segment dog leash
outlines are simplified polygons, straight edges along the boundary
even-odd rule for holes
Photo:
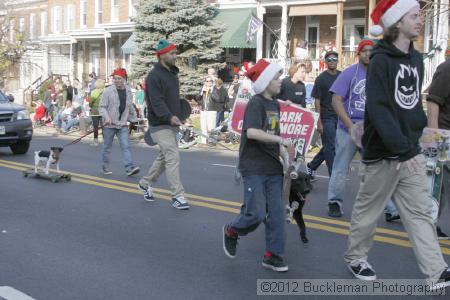
[[[93,130],[89,131],[87,133],[80,137],[62,146],[64,148],[75,144],[81,141],[82,139],[91,134],[95,131]],[[101,125],[98,129],[103,129],[105,125]]]

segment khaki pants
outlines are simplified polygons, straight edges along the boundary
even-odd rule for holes
[[[437,280],[447,267],[441,252],[431,214],[431,200],[428,190],[425,169],[425,159],[422,155],[423,161],[423,168],[417,172],[411,172],[405,163],[385,160],[369,165],[361,164],[361,171],[362,179],[359,191],[353,210],[347,251],[344,256],[347,264],[356,259],[367,259],[368,253],[372,246],[378,219],[382,214],[388,200],[392,197],[397,207],[403,223],[408,235],[421,271],[431,280]]]
[[[176,131],[169,129],[163,129],[151,133],[151,137],[158,145],[160,149],[159,155],[154,162],[147,175],[140,180],[140,184],[145,187],[152,186],[159,178],[162,173],[166,170],[166,175],[170,188],[172,197],[184,196],[184,189],[180,179],[180,170],[179,172],[180,159],[177,140],[176,139]]]

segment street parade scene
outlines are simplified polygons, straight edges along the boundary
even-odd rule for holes
[[[449,0],[316,0],[0,0],[0,300],[188,299],[255,299],[259,298],[318,299],[353,299],[360,296],[372,299],[447,299],[450,292],[450,81]]]

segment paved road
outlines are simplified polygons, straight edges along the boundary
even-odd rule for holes
[[[348,199],[345,203],[345,216],[338,220],[327,217],[326,194],[328,180],[320,177],[305,209],[310,242],[307,246],[301,243],[297,228],[293,225],[286,227],[288,236],[286,258],[290,268],[289,273],[279,274],[263,269],[260,264],[264,248],[264,231],[262,226],[253,234],[241,239],[238,248],[238,258],[229,260],[222,251],[221,226],[232,219],[238,211],[242,197],[242,187],[235,186],[232,179],[236,160],[235,153],[200,150],[187,150],[182,153],[182,178],[192,204],[190,211],[178,211],[170,206],[167,184],[164,177],[158,185],[158,202],[145,203],[136,188],[137,178],[129,178],[125,176],[117,143],[113,150],[113,175],[107,178],[100,174],[100,148],[94,148],[82,143],[67,148],[63,153],[61,168],[74,174],[72,182],[54,184],[49,181],[22,177],[21,171],[33,163],[33,151],[68,142],[52,137],[35,137],[28,155],[12,156],[7,148],[0,148],[0,287],[9,286],[36,299],[60,300],[77,299],[256,299],[256,279],[272,278],[285,279],[351,279],[342,258],[346,246],[349,221],[353,199],[358,187],[357,175],[352,172],[348,181]],[[370,259],[380,279],[422,278],[401,223],[388,224],[380,218],[379,230]],[[133,152],[136,164],[146,171],[157,154],[156,150],[135,145]],[[450,241],[440,244],[450,263]],[[450,218],[446,217],[442,227],[450,232]]]

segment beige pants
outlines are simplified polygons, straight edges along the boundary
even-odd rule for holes
[[[350,232],[348,243],[348,249],[344,256],[347,264],[356,259],[367,259],[368,253],[372,246],[378,219],[382,214],[388,200],[392,197],[397,207],[403,224],[407,232],[421,271],[431,280],[437,280],[447,267],[441,252],[431,214],[431,200],[428,190],[425,168],[425,159],[422,155],[423,168],[417,172],[411,172],[405,163],[385,160],[369,165],[361,164],[361,173],[362,177],[360,189],[353,209]]]
[[[207,142],[206,138],[203,136],[209,136],[209,132],[216,128],[216,120],[217,112],[215,111],[201,111],[200,114],[201,127],[201,131],[203,135],[201,138],[201,142],[202,144],[206,144]]]
[[[162,173],[166,170],[166,175],[171,191],[172,197],[184,196],[184,189],[180,179],[180,170],[179,172],[180,159],[177,140],[176,139],[176,131],[169,129],[162,129],[151,134],[152,138],[158,145],[160,149],[159,155],[154,162],[147,175],[140,180],[140,184],[145,187],[152,186],[159,178]]]

